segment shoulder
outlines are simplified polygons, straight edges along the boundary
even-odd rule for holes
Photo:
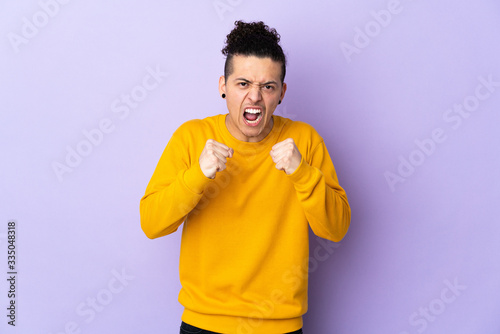
[[[312,125],[301,121],[295,121],[285,118],[280,119],[284,122],[282,130],[280,134],[279,142],[284,140],[288,138],[292,138],[299,151],[303,155],[305,159],[308,163],[312,163],[313,156],[318,148],[324,146],[324,140],[315,129]]]
[[[174,133],[173,136],[178,137],[184,137],[182,138],[188,137],[199,136],[203,134],[207,134],[215,132],[216,130],[218,119],[223,115],[215,115],[217,116],[212,116],[201,119],[195,119],[189,120],[180,125]]]
[[[199,154],[198,151],[201,152],[207,139],[215,137],[217,132],[217,122],[219,115],[210,117],[202,119],[194,119],[186,121],[183,123],[175,130],[167,144],[167,148],[178,151],[182,151],[188,154]]]
[[[279,116],[275,116],[280,118],[283,123],[282,137],[289,137],[293,138],[297,142],[306,142],[311,145],[316,145],[324,141],[323,139],[315,129],[313,126],[305,122],[299,121],[294,121],[290,119]]]
[[[183,131],[200,130],[208,128],[212,128],[216,126],[218,120],[221,115],[215,115],[217,116],[212,116],[201,119],[195,119],[189,120],[185,122],[181,125],[179,126],[178,130]]]

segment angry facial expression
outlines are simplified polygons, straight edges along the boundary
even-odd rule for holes
[[[260,141],[266,137],[272,129],[273,125],[272,116],[280,100],[284,98],[286,88],[286,84],[281,82],[281,63],[274,61],[270,58],[266,57],[262,58],[254,56],[247,56],[235,55],[232,59],[232,73],[226,78],[222,75],[219,81],[219,90],[221,94],[226,94],[227,105],[229,113],[226,117],[226,126],[229,132],[238,140],[249,142],[256,142]]]

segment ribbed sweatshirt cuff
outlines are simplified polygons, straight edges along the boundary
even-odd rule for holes
[[[306,184],[310,181],[313,174],[315,170],[315,168],[310,166],[305,160],[302,156],[302,158],[300,164],[294,172],[288,176],[293,183],[298,185],[302,185]]]
[[[197,194],[202,194],[205,188],[212,180],[206,177],[201,170],[199,163],[192,165],[189,169],[185,171],[183,176],[184,182],[188,188],[188,189]]]

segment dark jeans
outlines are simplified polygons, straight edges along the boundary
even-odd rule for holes
[[[221,334],[223,333],[219,333],[201,329],[197,327],[188,324],[182,321],[180,329],[180,334]],[[287,333],[285,334],[303,334],[303,333],[302,329],[296,331]]]

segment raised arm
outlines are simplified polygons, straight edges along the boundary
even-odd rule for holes
[[[196,144],[176,133],[175,133],[165,149],[143,196],[140,202],[141,227],[148,238],[157,238],[171,233],[177,230],[187,216],[196,206],[201,199],[206,186],[211,182],[216,173],[225,168],[226,159],[232,156],[233,151],[225,145],[210,139],[205,144],[202,150],[196,148]]]
[[[299,200],[309,223],[314,233],[319,237],[338,242],[345,236],[349,227],[351,214],[350,209],[345,191],[340,187],[334,167],[323,140],[312,150],[308,157],[304,157],[299,151],[293,140],[289,138],[274,146],[271,155],[278,169],[285,171],[295,188]]]

